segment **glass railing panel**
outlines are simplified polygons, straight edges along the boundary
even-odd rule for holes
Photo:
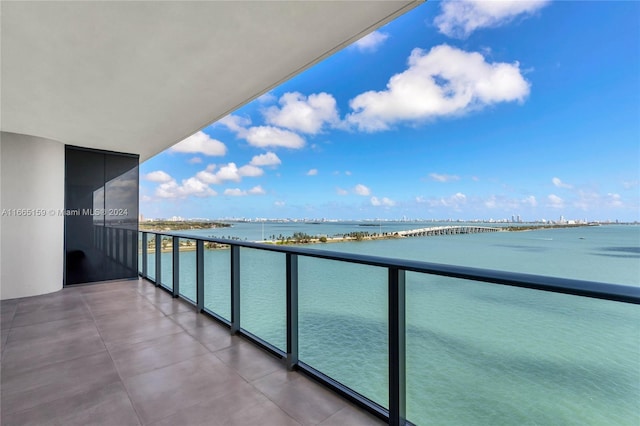
[[[241,314],[240,327],[282,350],[286,350],[286,259],[285,254],[255,249],[240,248],[240,286]]]
[[[173,248],[172,237],[165,235],[161,235],[161,278],[160,285],[170,290],[173,290],[173,257],[172,252]]]
[[[204,305],[205,309],[210,311],[220,316],[228,321],[231,319],[230,280],[230,250],[228,246],[206,241],[204,243]]]
[[[388,308],[387,287],[388,273],[386,268],[299,256],[299,359],[382,406],[388,408]]]
[[[138,231],[137,235],[138,239],[138,254],[137,252],[138,260],[138,271],[141,275],[143,272],[143,258],[145,251],[143,245],[143,233]]]
[[[191,239],[179,238],[179,294],[183,297],[195,303],[197,298],[196,294],[196,240]]]
[[[408,419],[417,424],[561,424],[566,425],[603,424],[640,425],[640,413],[637,409],[640,396],[640,312],[635,305],[484,283],[407,272],[407,329],[406,343],[407,413]]]
[[[147,246],[146,250],[147,254],[147,275],[150,280],[155,281],[156,279],[156,253],[155,249],[156,245],[156,235],[148,232],[147,237]]]

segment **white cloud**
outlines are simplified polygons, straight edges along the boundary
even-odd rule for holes
[[[233,181],[240,182],[241,178],[239,171],[235,163],[231,162],[221,167],[215,175],[222,181]]]
[[[157,182],[162,183],[171,181],[173,179],[170,175],[163,171],[159,170],[158,171],[154,171],[149,173],[144,176],[144,179],[153,182]]]
[[[215,165],[210,165],[204,170],[197,173],[196,178],[205,183],[210,184],[220,184],[226,181],[231,181],[240,182],[243,177],[255,177],[263,175],[264,171],[260,168],[252,165],[245,165],[239,168],[232,162],[221,166],[214,174],[216,167]]]
[[[560,197],[554,194],[550,194],[547,198],[549,203],[548,205],[553,208],[563,208],[564,206],[564,200]]]
[[[607,206],[614,207],[623,207],[624,204],[620,195],[616,193],[608,193],[606,198],[606,202]]]
[[[348,194],[348,191],[342,188],[338,188],[340,187],[336,188],[336,193],[339,195],[343,196]]]
[[[204,197],[214,196],[218,194],[206,184],[195,177],[192,177],[184,180],[179,184],[174,180],[160,184],[156,189],[155,194],[158,197],[167,199],[184,198],[189,196]]]
[[[268,153],[258,155],[253,157],[249,164],[255,166],[276,166],[281,164],[281,160],[279,158],[275,153],[271,152],[266,152]]]
[[[353,43],[352,46],[358,50],[364,52],[375,52],[378,48],[389,36],[388,34],[379,31],[375,31]]]
[[[258,102],[263,103],[271,103],[275,101],[277,99],[275,95],[274,96],[271,92],[267,92],[256,99]]]
[[[498,207],[498,204],[497,199],[494,194],[486,200],[483,203],[486,208],[492,209]]]
[[[310,169],[306,174],[309,176],[314,176],[318,174],[318,170],[316,169]]]
[[[217,175],[207,168],[208,169],[197,173],[196,176],[199,180],[208,184],[218,184],[222,183],[221,179],[217,177]]]
[[[267,192],[261,187],[263,186],[258,185],[248,190],[248,194],[255,195],[263,195]]]
[[[233,132],[240,134],[240,137],[246,131],[246,127],[250,125],[252,121],[248,118],[239,116],[231,114],[224,117],[217,122],[218,123],[223,125]]]
[[[353,189],[354,191],[357,195],[366,196],[370,195],[371,192],[369,188],[366,186],[362,184],[357,184]]]
[[[550,0],[446,0],[441,3],[441,14],[434,19],[434,23],[442,34],[457,38],[465,38],[478,28],[497,27],[510,22],[519,15],[531,15],[549,3]]]
[[[264,173],[263,169],[260,168],[253,165],[244,165],[238,169],[238,173],[240,176],[253,177],[257,177],[263,175]]]
[[[290,92],[284,94],[279,101],[281,107],[273,106],[264,111],[264,115],[267,123],[286,128],[291,130],[309,134],[316,134],[320,132],[325,124],[336,124],[340,121],[338,116],[335,99],[332,95],[325,93],[312,94],[307,97],[298,92]]]
[[[444,174],[430,173],[429,176],[432,180],[439,182],[447,182],[456,181],[460,180],[460,177],[456,175],[448,175]]]
[[[371,205],[376,206],[380,206],[391,207],[395,205],[395,201],[392,200],[386,197],[379,198],[374,196],[372,196],[370,200]]]
[[[198,132],[173,146],[169,149],[174,152],[189,153],[198,153],[210,156],[224,156],[227,151],[225,144],[213,138],[201,131]]]
[[[345,170],[345,175],[350,176],[352,175],[352,172],[347,170],[346,172]]]
[[[194,157],[188,160],[189,165],[190,164],[198,164],[202,163],[202,159],[199,157]]]
[[[447,207],[457,209],[462,205],[467,203],[467,198],[465,194],[461,193],[457,193],[448,197],[443,197],[426,199],[423,197],[416,197],[416,202],[421,203],[427,203],[431,207]]]
[[[536,207],[538,203],[536,197],[532,195],[531,195],[522,200],[522,204],[531,206],[532,207]]]
[[[243,196],[247,195],[246,191],[242,191],[241,189],[237,188],[228,188],[230,189],[225,189],[224,194],[224,195],[231,196]]]
[[[231,196],[237,196],[258,195],[262,195],[267,192],[259,185],[246,191],[238,188],[229,188],[224,191],[224,195]]]
[[[389,129],[394,123],[406,121],[417,122],[444,116],[459,115],[500,102],[523,101],[530,91],[530,85],[521,75],[518,63],[488,63],[479,52],[467,52],[444,44],[432,48],[429,52],[415,48],[408,59],[408,69],[390,78],[385,91],[370,91],[360,94],[349,102],[353,112],[347,115],[347,121],[362,131],[372,132]]]
[[[295,149],[302,148],[305,144],[304,139],[295,133],[290,131],[270,126],[256,126],[248,129],[245,137],[250,145],[258,147],[283,147]]]
[[[637,187],[640,185],[640,181],[636,180],[632,180],[634,181],[623,181],[622,184],[623,188],[627,190],[636,188]]]
[[[562,182],[560,178],[554,177],[553,179],[552,177],[552,182],[554,185],[555,186],[561,188],[565,188],[569,189],[573,188],[573,186],[569,184]]]
[[[280,207],[284,207],[286,203],[283,201],[275,201],[274,204],[275,206]]]

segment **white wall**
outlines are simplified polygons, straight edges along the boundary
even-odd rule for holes
[[[0,222],[0,300],[48,293],[60,290],[63,284],[64,239],[64,216],[57,213],[64,208],[64,179],[65,157],[64,144],[56,141],[20,134],[1,132],[0,137],[0,209],[3,213]],[[13,209],[41,209],[41,216],[17,216]]]

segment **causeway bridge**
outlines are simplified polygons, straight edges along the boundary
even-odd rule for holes
[[[427,236],[446,235],[465,234],[476,233],[495,232],[499,232],[501,229],[494,227],[470,226],[464,225],[466,226],[442,226],[400,231],[394,234],[403,237],[414,237]]]

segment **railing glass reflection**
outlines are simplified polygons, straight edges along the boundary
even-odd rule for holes
[[[179,295],[194,303],[196,302],[196,248],[196,241],[192,239],[178,238],[179,244]]]
[[[203,267],[204,271],[204,309],[217,315],[228,321],[231,321],[231,300],[230,271],[230,249],[226,246],[220,244],[204,242],[204,263]]]
[[[640,336],[640,312],[635,305],[609,301],[409,272],[407,276],[407,418],[438,424],[503,424],[507,418],[510,424],[631,424],[640,418],[637,411],[637,399],[640,394],[640,367],[638,363]]]
[[[299,256],[299,319],[299,360],[324,373],[384,407],[388,408],[388,337],[387,272],[386,268],[331,261]],[[371,377],[378,378],[372,382]]]
[[[240,274],[241,328],[282,350],[286,349],[286,297],[285,274],[285,254],[246,248],[241,248]]]

